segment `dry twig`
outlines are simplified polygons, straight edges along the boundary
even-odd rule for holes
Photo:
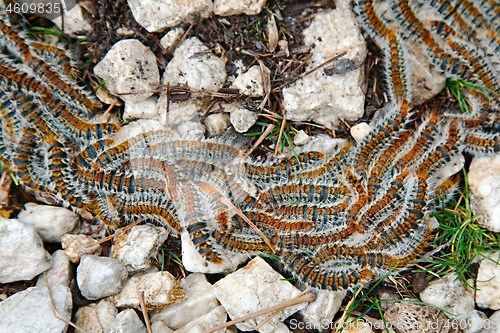
[[[238,318],[217,326],[203,332],[204,333],[212,333],[224,328],[258,317],[275,311],[284,309],[284,308],[305,302],[312,302],[316,300],[316,295],[311,292],[306,293],[302,295],[302,294],[293,299],[276,305],[256,312],[252,314]]]

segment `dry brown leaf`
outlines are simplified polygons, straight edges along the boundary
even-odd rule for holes
[[[275,50],[278,44],[279,38],[278,31],[274,15],[271,15],[268,20],[267,28],[267,32],[269,44],[269,49],[272,54]]]

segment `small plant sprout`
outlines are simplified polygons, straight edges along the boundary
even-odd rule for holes
[[[455,80],[449,79],[446,85],[448,89],[452,95],[457,101],[462,112],[467,114],[471,105],[470,102],[465,93],[468,90],[473,90],[481,94],[486,97],[490,96],[494,93],[492,90],[480,85],[471,83],[461,80]]]
[[[422,262],[431,263],[427,270],[441,276],[445,275],[451,272],[455,272],[460,280],[468,284],[466,279],[473,278],[469,269],[474,260],[478,256],[483,256],[483,253],[490,253],[496,251],[500,248],[500,235],[481,227],[477,222],[477,218],[473,216],[470,199],[470,195],[467,175],[464,169],[464,190],[456,202],[452,203],[449,207],[445,207],[433,215],[438,219],[439,223],[438,233],[435,239],[434,244],[436,248],[443,247],[447,248],[438,254],[434,259],[422,260]]]

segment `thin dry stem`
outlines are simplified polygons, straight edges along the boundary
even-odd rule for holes
[[[275,149],[275,156],[278,156],[280,144],[280,142],[282,138],[283,133],[286,122],[286,111],[285,109],[283,116],[281,125],[278,138]]]
[[[144,299],[144,292],[139,290],[138,291],[138,296],[141,309],[146,325],[146,326],[148,333],[153,333],[150,320],[149,317]]]
[[[56,308],[55,304],[48,279],[45,271],[44,274],[45,282],[48,293],[49,298],[54,314],[55,317],[60,320],[80,331],[85,332],[87,332],[86,331],[79,327],[71,321],[65,318],[60,315],[59,314]]]
[[[129,230],[133,227],[137,225],[143,221],[140,220],[138,220],[130,224],[123,228],[119,229],[113,234],[98,241],[88,246],[89,247],[96,246],[94,245],[99,245],[112,239]]]
[[[280,313],[282,309],[277,309],[269,316],[260,323],[255,327],[255,330],[259,330],[262,326],[269,322],[274,317]],[[301,292],[296,298],[300,297],[304,295],[309,292],[311,288],[307,288],[307,289]]]
[[[264,132],[254,144],[251,148],[244,156],[244,158],[249,157],[251,154],[262,142],[269,134],[274,128],[275,126],[274,124],[270,124]]]
[[[239,318],[233,320],[217,326],[203,332],[204,333],[212,333],[218,330],[223,329],[236,324],[239,323],[279,310],[298,304],[306,302],[311,302],[316,300],[316,295],[310,291],[308,294],[300,295],[293,299],[276,305]]]
[[[321,64],[311,69],[302,75],[302,77],[304,77],[325,66],[343,56],[345,52],[364,43],[365,42],[359,42],[352,45],[342,49],[338,50],[327,55],[326,54],[325,58],[333,57],[328,60],[325,61]]]
[[[336,329],[335,329],[334,333],[338,333],[339,329],[345,324],[345,321],[347,317],[348,311],[350,307],[355,300],[358,295],[361,291],[363,289],[364,285],[362,286],[359,287],[359,288],[348,303],[345,307],[345,308],[341,317],[338,322],[340,323],[340,325],[336,325]]]
[[[219,201],[224,204],[229,208],[230,208],[247,223],[250,227],[256,231],[259,236],[261,236],[261,237],[271,250],[274,253],[276,253],[274,247],[270,241],[258,227],[243,214],[240,209],[235,206],[230,200],[224,197],[220,197]]]

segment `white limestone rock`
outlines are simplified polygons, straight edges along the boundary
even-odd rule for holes
[[[479,307],[492,309],[493,310],[500,310],[500,298],[498,292],[500,289],[500,263],[500,252],[497,252],[486,256],[481,262],[478,273],[476,285],[476,302]]]
[[[459,316],[458,315],[456,319],[461,328],[464,333],[478,333],[487,325],[488,319],[486,315],[482,312],[477,310],[473,310],[473,311],[467,314]]]
[[[411,74],[411,84],[412,106],[419,106],[435,96],[445,88],[447,79],[446,74],[437,69],[433,64],[431,64],[424,48],[419,44],[409,40],[407,40],[408,57]]]
[[[226,311],[223,306],[218,306],[218,307],[207,313],[195,319],[185,326],[175,331],[177,333],[202,333],[209,328],[225,323],[227,319],[227,315]],[[218,333],[221,332],[223,333],[226,330],[219,330]]]
[[[168,31],[160,40],[160,44],[168,53],[172,52],[177,45],[177,44],[181,39],[184,33],[184,29],[180,28],[182,27],[178,27]]]
[[[316,300],[310,303],[303,309],[299,311],[303,318],[304,322],[319,329],[327,327],[339,310],[343,300],[347,293],[343,291],[316,290]]]
[[[114,323],[118,310],[113,303],[106,299],[102,299],[97,303],[93,303],[97,313],[99,321],[102,327],[104,332],[109,332],[113,323]]]
[[[71,267],[69,259],[65,252],[61,250],[56,250],[52,255],[52,261],[53,265],[45,274],[41,274],[38,278],[36,285],[42,287],[46,287],[46,280],[50,284],[59,284],[64,286],[69,287],[70,277],[70,271]]]
[[[435,96],[445,88],[447,78],[445,73],[431,63],[424,47],[419,43],[409,40],[405,40],[405,47],[407,51],[407,58],[411,75],[411,93],[412,99],[411,104],[414,106],[420,105]],[[390,9],[391,3],[384,1],[374,3],[376,10],[389,25],[392,28],[399,30],[399,24],[396,19],[394,12]],[[428,22],[441,19],[440,14],[436,15],[436,11],[429,6],[428,3],[423,2],[416,13],[420,20]],[[378,45],[382,49],[386,49],[388,44]]]
[[[303,146],[295,148],[297,153],[309,151],[319,151],[332,154],[339,149],[346,143],[346,139],[341,139],[333,138],[324,134],[320,134],[315,136],[311,136],[308,142]]]
[[[128,309],[119,313],[116,317],[116,319],[111,328],[109,332],[112,333],[147,333],[147,329],[134,310]]]
[[[308,143],[310,139],[311,139],[309,135],[304,132],[303,130],[299,130],[294,137],[293,142],[294,145],[297,146],[302,146]]]
[[[230,121],[236,131],[240,133],[244,133],[254,125],[258,118],[258,114],[257,113],[244,108],[239,108],[232,105],[224,105],[223,107],[225,111],[230,113]]]
[[[466,286],[462,281],[458,279],[456,274],[451,273],[437,280],[430,282],[429,286],[420,293],[420,297],[422,301],[443,309],[457,316],[468,314],[474,310],[474,296],[472,291],[466,287]]]
[[[44,248],[40,237],[32,226],[21,222],[15,219],[10,219],[0,218],[0,283],[6,283],[23,280],[31,280],[36,276],[52,267],[52,262],[50,254]]]
[[[126,102],[138,103],[153,95],[152,86],[159,84],[160,78],[155,56],[153,52],[139,41],[134,39],[127,39],[120,41],[113,45],[106,55],[94,68],[94,73],[106,82],[105,85],[109,92],[119,97]]]
[[[500,328],[500,311],[496,311],[491,315],[483,326],[483,330],[479,332],[481,333],[498,333],[498,332]]]
[[[150,32],[160,32],[180,24],[191,20],[196,17],[205,18],[211,14],[212,10],[212,1],[208,0],[198,0],[194,1],[184,0],[129,0],[127,1],[136,21],[147,30]]]
[[[144,118],[148,119],[158,117],[157,102],[157,97],[150,97],[144,100],[136,102],[129,102],[125,103],[125,106],[123,115],[123,119],[128,121],[133,119]]]
[[[214,292],[217,298],[224,307],[232,319],[238,318],[292,299],[300,294],[300,290],[295,287],[289,282],[283,280],[283,276],[275,271],[260,257],[257,257],[252,260],[244,267],[228,275],[214,284]],[[297,311],[306,307],[307,303],[302,303],[297,305],[286,308],[280,312],[264,325],[259,328],[259,332],[274,332],[275,327],[280,325],[283,320]],[[236,325],[240,330],[253,330],[256,326],[271,314],[267,314]]]
[[[173,303],[179,302],[185,299],[185,292],[179,285],[176,279],[168,272],[156,272],[158,271],[144,274],[136,274],[125,282],[122,291],[109,299],[114,302],[117,307],[122,308],[124,307],[140,309],[138,292],[142,291],[144,294],[144,301],[148,310],[161,309]]]
[[[74,36],[78,32],[84,31],[88,32],[92,30],[91,25],[84,18],[82,13],[82,9],[80,5],[76,4],[75,6],[68,11],[64,13],[64,21],[61,15],[51,20],[60,30],[69,35]],[[38,1],[34,3],[39,3]]]
[[[127,267],[129,272],[135,272],[139,270],[145,270],[151,267],[152,263],[152,259],[156,257],[159,248],[164,242],[168,236],[168,233],[164,227],[157,227],[150,225],[140,225],[134,227],[127,233],[115,237],[115,243],[112,249],[112,254],[114,258],[118,260]]]
[[[232,272],[243,262],[248,259],[248,255],[238,254],[227,254],[221,253],[222,263],[220,264],[216,264],[208,262],[204,259],[196,249],[192,241],[191,240],[187,231],[183,231],[181,234],[182,259],[183,265],[187,271],[192,272],[215,274],[215,273]]]
[[[225,131],[229,127],[231,123],[229,114],[223,112],[218,113],[209,115],[205,118],[204,123],[207,133],[209,137],[218,135]]]
[[[88,333],[100,333],[109,332],[115,321],[118,311],[114,304],[105,299],[104,299],[96,303],[91,303],[90,305],[79,308],[76,313],[75,316],[76,325]]]
[[[174,52],[174,56],[167,66],[162,79],[163,84],[169,83],[171,86],[182,85],[198,90],[216,91],[222,88],[227,76],[225,68],[225,62],[221,59],[213,54],[208,47],[195,37],[192,37],[183,42]]]
[[[238,89],[241,94],[251,97],[261,97],[265,95],[264,88],[264,84],[263,79],[269,82],[270,78],[270,70],[264,67],[264,79],[259,66],[254,65],[248,71],[239,75],[232,84],[232,88]]]
[[[84,255],[81,259],[80,263],[77,269],[77,284],[83,296],[90,300],[95,300],[118,293],[122,288],[124,282],[128,275],[127,270],[124,265],[115,259],[104,257],[100,257],[93,255]]]
[[[371,126],[365,122],[361,122],[361,123],[351,127],[350,131],[351,135],[357,143],[360,143],[367,136],[371,129]]]
[[[200,140],[204,138],[204,130],[203,126],[199,122],[193,121],[189,121],[183,123],[178,126],[177,125],[176,131],[179,135],[182,138],[186,140]]]
[[[66,319],[66,321],[59,319],[56,315],[49,296],[49,290],[45,287],[32,287],[13,295],[0,303],[0,332],[19,333],[35,332],[40,333],[66,332],[67,322],[71,319],[72,303],[72,297],[69,288],[58,284],[50,285],[50,293],[55,305],[55,309],[60,317]]]
[[[155,321],[157,322],[152,322],[151,327],[153,333],[174,333],[174,331],[172,330],[165,324],[161,321]]]
[[[213,310],[220,305],[213,292],[213,287],[206,279],[205,275],[198,273],[193,273],[180,281],[180,285],[186,291],[186,299],[182,302],[171,305],[161,310],[155,311],[151,314],[151,321],[163,322],[170,328],[176,330],[186,325]]]
[[[41,205],[34,203],[26,203],[23,210],[18,214],[18,220],[22,222],[33,226],[44,242],[60,242],[63,235],[71,232],[79,225],[79,218],[75,213],[68,209],[60,207]]]
[[[190,121],[198,115],[198,112],[201,108],[199,101],[193,100],[188,101],[179,103],[172,103],[169,107],[168,113],[166,113],[166,97],[163,96],[158,99],[158,109],[161,114],[166,114],[166,123],[169,127],[173,127],[186,122]]]
[[[87,333],[103,333],[104,330],[99,320],[98,314],[94,306],[86,306],[78,309],[75,315],[75,324],[82,330]]]
[[[472,207],[474,211],[474,215],[478,218],[479,223],[491,231],[500,232],[500,153],[494,156],[480,157],[474,157],[469,169],[468,177],[471,199]]]
[[[81,234],[76,235],[68,234],[61,237],[61,241],[63,250],[70,260],[72,262],[76,264],[79,263],[82,256],[87,254],[96,255],[100,255],[102,251],[102,247],[98,244],[96,240],[89,236]]]
[[[214,0],[214,8],[213,8],[215,15],[223,16],[242,15],[240,14],[252,15],[256,15],[261,12],[264,7],[266,3],[266,0]]]
[[[194,37],[184,41],[181,45],[176,48],[173,58],[168,64],[162,78],[162,84],[173,86],[186,86],[195,90],[216,91],[223,87],[227,76],[225,68],[225,62],[211,52],[209,48],[202,43],[198,38]],[[158,100],[158,111],[161,123],[172,127],[181,123],[189,121],[196,117],[198,113],[205,109],[208,99],[204,96],[197,93],[192,93],[189,100],[178,103],[170,103],[168,113],[167,112],[167,96],[161,96]]]
[[[364,94],[361,87],[364,81],[364,73],[363,66],[359,66],[357,69],[341,74],[326,75],[323,68],[317,70],[297,81],[289,87],[283,89],[283,101],[284,107],[287,111],[287,119],[294,121],[313,121],[323,125],[330,129],[336,126],[339,117],[349,121],[355,121],[363,115],[364,109]],[[328,60],[334,52],[361,42],[361,44],[347,51],[347,55],[342,59],[349,59],[358,64],[363,64],[366,56],[366,46],[355,19],[350,9],[338,9],[321,12],[317,14],[309,27],[304,30],[304,44],[309,45],[315,45],[312,50],[313,55],[309,60],[306,70],[310,70]]]
[[[96,97],[102,102],[109,105],[115,105],[119,106],[123,105],[123,102],[117,97],[110,94],[108,90],[104,86],[100,86],[97,90],[96,93]]]

